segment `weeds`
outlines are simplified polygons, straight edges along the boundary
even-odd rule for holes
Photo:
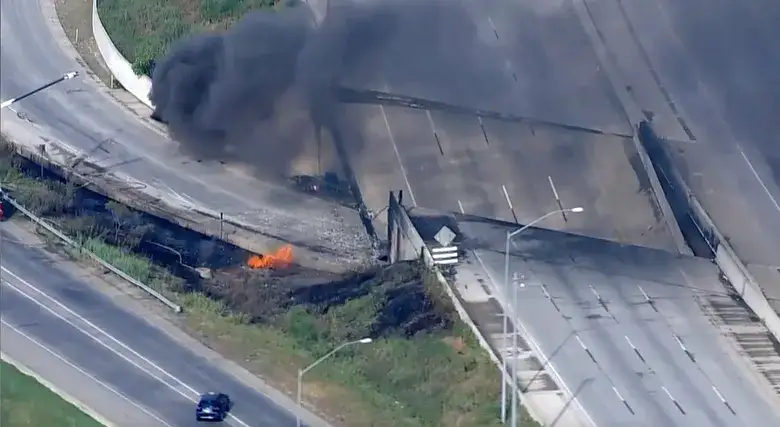
[[[225,29],[245,14],[253,10],[270,10],[293,2],[277,0],[98,0],[98,9],[101,20],[107,32],[118,49],[133,65],[137,74],[149,74],[151,61],[159,59],[167,53],[172,43],[185,36],[211,30]]]
[[[194,285],[136,252],[146,235],[161,233],[145,223],[137,213],[114,202],[85,209],[78,193],[66,184],[27,176],[6,156],[0,155],[0,171],[5,186],[21,202],[32,206],[89,250],[139,280],[169,295],[185,308],[184,322],[197,335],[228,356],[239,360],[278,386],[289,391],[298,370],[343,342],[368,336],[375,339],[374,343],[344,349],[306,375],[307,398],[346,426],[409,427],[446,426],[483,427],[497,426],[499,372],[454,313],[451,301],[429,272],[416,263],[401,264],[359,272],[339,279],[303,285],[273,274],[242,271],[215,275],[215,279]],[[525,417],[522,426],[536,426]]]
[[[11,365],[0,361],[0,424],[4,427],[57,426],[104,427],[103,425],[41,384],[34,378],[21,372]]]

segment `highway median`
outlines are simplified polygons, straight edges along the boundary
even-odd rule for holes
[[[499,372],[455,313],[448,296],[425,268],[417,262],[370,266],[345,274],[326,273],[297,266],[293,249],[281,247],[275,252],[254,254],[139,212],[67,182],[6,150],[0,154],[0,174],[4,188],[14,199],[105,260],[182,305],[183,313],[175,316],[180,327],[225,356],[236,361],[287,395],[294,395],[297,371],[344,342],[371,336],[372,344],[343,350],[305,376],[304,405],[336,425],[361,427],[430,426],[452,425],[482,427],[499,426]],[[87,262],[76,250],[68,249],[48,235],[50,250],[67,251],[73,258]],[[521,426],[538,426],[525,415]],[[18,215],[6,209],[12,221]]]

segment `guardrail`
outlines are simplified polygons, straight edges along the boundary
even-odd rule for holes
[[[85,254],[99,265],[115,274],[129,283],[141,289],[167,306],[178,313],[182,311],[182,307],[175,303],[147,285],[135,279],[87,249],[80,243],[70,238],[66,235],[41,218],[32,213],[5,193],[0,190],[0,200],[4,200],[29,219],[63,241],[67,244],[77,249],[82,253]]]
[[[150,78],[146,76],[138,76],[134,71],[132,65],[119,51],[109,36],[99,16],[98,11],[97,4],[99,0],[92,0],[92,24],[93,36],[100,53],[109,70],[116,80],[130,93],[150,108],[154,108],[149,96],[152,86],[152,82]]]
[[[780,339],[780,318],[772,307],[755,279],[731,246],[728,241],[718,229],[712,219],[690,189],[678,170],[672,165],[665,148],[661,145],[660,140],[648,122],[641,122],[639,126],[640,134],[640,141],[644,144],[652,162],[662,172],[661,176],[665,179],[671,192],[677,193],[668,195],[670,199],[676,199],[684,203],[691,218],[714,255],[714,260],[723,274],[747,305],[762,321],[775,338]]]

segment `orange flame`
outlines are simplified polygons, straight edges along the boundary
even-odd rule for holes
[[[293,262],[293,249],[291,245],[284,245],[276,251],[268,254],[258,255],[253,255],[248,259],[247,264],[251,269],[277,269],[289,267]]]

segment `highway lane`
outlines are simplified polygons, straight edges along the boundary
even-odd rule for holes
[[[76,53],[60,29],[58,34],[56,18],[52,1],[1,0],[2,39],[0,89],[4,99],[23,93],[69,70],[82,70],[82,76],[48,89],[13,106],[15,110],[31,120],[45,139],[58,141],[87,153],[110,173],[121,173],[137,181],[136,186],[143,187],[175,206],[185,209],[197,208],[225,215],[252,225],[264,233],[297,243],[346,261],[365,259],[371,246],[356,212],[334,203],[306,196],[272,180],[259,180],[237,167],[226,167],[216,162],[198,162],[180,153],[177,144],[116,102],[92,79],[75,58]],[[18,139],[30,139],[37,144],[39,135],[33,132],[29,123],[21,120],[11,110],[3,109],[3,130]]]
[[[343,84],[356,89],[370,89],[448,104],[427,108],[370,105],[370,99],[344,107],[342,123],[353,165],[369,206],[379,211],[386,203],[386,190],[405,189],[409,204],[447,211],[455,211],[525,223],[558,208],[556,193],[565,207],[584,206],[586,214],[570,218],[552,218],[545,226],[633,244],[675,250],[675,246],[630,136],[631,128],[572,8],[565,2],[533,1],[513,2],[489,0],[485,1],[438,2],[448,7],[412,6],[415,16],[400,18],[393,36],[355,67]],[[477,108],[514,115],[516,120],[501,120],[477,115]],[[575,125],[606,133],[567,129],[563,125]],[[547,120],[555,125],[542,125],[529,119]],[[453,106],[467,111],[455,112]]]
[[[577,0],[587,6],[624,85],[630,87],[629,96],[653,121],[658,134],[674,140],[669,142],[670,151],[676,154],[676,161],[691,187],[723,233],[727,235],[742,259],[747,262],[772,266],[780,265],[780,123],[777,119],[780,108],[780,47],[776,42],[780,37],[777,23],[780,18],[780,3],[773,0],[738,2],[726,0],[699,0],[642,2],[615,0]]]
[[[146,418],[151,425],[170,426],[194,426],[194,412],[190,394],[181,395],[162,382],[134,366],[121,351],[105,348],[80,329],[85,326],[70,326],[63,318],[70,320],[65,313],[49,312],[32,300],[33,296],[24,292],[22,285],[12,278],[8,280],[3,279],[1,308],[2,312],[3,330],[11,329],[10,333],[24,334],[54,352],[65,360],[90,374],[95,380],[108,385],[149,413]],[[92,400],[84,403],[99,408],[105,408],[112,411],[103,415],[119,425],[127,425],[122,413],[112,412],[126,408],[106,408],[106,404],[96,395]],[[58,359],[55,364],[67,369],[69,365]],[[132,412],[144,412],[134,406]],[[27,359],[26,355],[21,359],[22,363]],[[79,320],[71,320],[74,324]],[[78,387],[74,384],[70,387]]]
[[[120,392],[172,426],[191,426],[194,422],[194,405],[199,394],[211,390],[224,391],[236,401],[231,424],[237,426],[293,426],[296,420],[288,408],[293,407],[289,400],[278,403],[224,371],[143,319],[125,310],[110,298],[92,288],[88,281],[95,278],[53,258],[40,250],[20,243],[20,233],[3,229],[2,286],[0,305],[3,321],[61,355],[67,360]],[[118,414],[103,414],[114,417]]]
[[[358,135],[344,144],[370,207],[379,212],[386,203],[386,190],[404,188],[424,206],[453,210],[462,207],[471,213],[526,222],[557,206],[556,191],[564,204],[585,206],[589,214],[573,221],[550,222],[550,226],[629,243],[673,249],[674,245],[659,210],[630,139],[493,121],[474,116],[465,118],[442,111],[406,111],[396,108],[359,106],[360,112],[344,112],[345,133]],[[570,8],[549,6],[549,2],[511,3],[493,1],[486,5],[453,3],[443,16],[436,16],[438,9],[414,15],[386,46],[354,69],[355,76],[375,75],[380,81],[358,82],[366,87],[439,100],[471,108],[482,108],[627,134],[631,131],[594,54],[583,47],[589,43]],[[175,205],[204,207],[253,224],[263,231],[329,253],[330,257],[363,260],[371,253],[355,213],[240,174],[230,173],[221,165],[195,162],[177,152],[177,146],[105,96],[90,78],[63,84],[19,104],[18,111],[46,130],[46,137],[91,153],[108,172],[123,173]],[[3,0],[3,41],[28,32],[34,36],[3,45],[2,93],[17,93],[32,82],[76,65],[63,51],[65,41],[53,39],[36,2]],[[5,111],[2,126],[23,134],[27,124]],[[458,49],[441,49],[443,34],[458,34]],[[438,24],[427,32],[419,24],[430,17]],[[365,73],[361,66],[381,70],[380,74]],[[520,34],[510,20],[524,22]],[[545,49],[538,49],[542,34],[545,39]],[[564,67],[558,65],[565,57],[570,62]],[[45,11],[49,0],[41,0]]]
[[[507,295],[503,303],[513,308],[525,328],[547,356],[570,390],[578,390],[577,397],[597,426],[678,426],[727,427],[780,424],[777,395],[737,348],[735,342],[715,327],[703,309],[709,296],[723,294],[716,267],[706,260],[672,255],[662,251],[614,244],[604,241],[540,230],[528,230],[514,240],[510,271],[519,275],[518,280],[503,288],[503,252],[505,227],[491,223],[464,220],[457,223],[467,242],[464,247],[474,248],[475,265],[487,272],[487,277]],[[516,288],[518,296],[516,304],[512,298]]]

